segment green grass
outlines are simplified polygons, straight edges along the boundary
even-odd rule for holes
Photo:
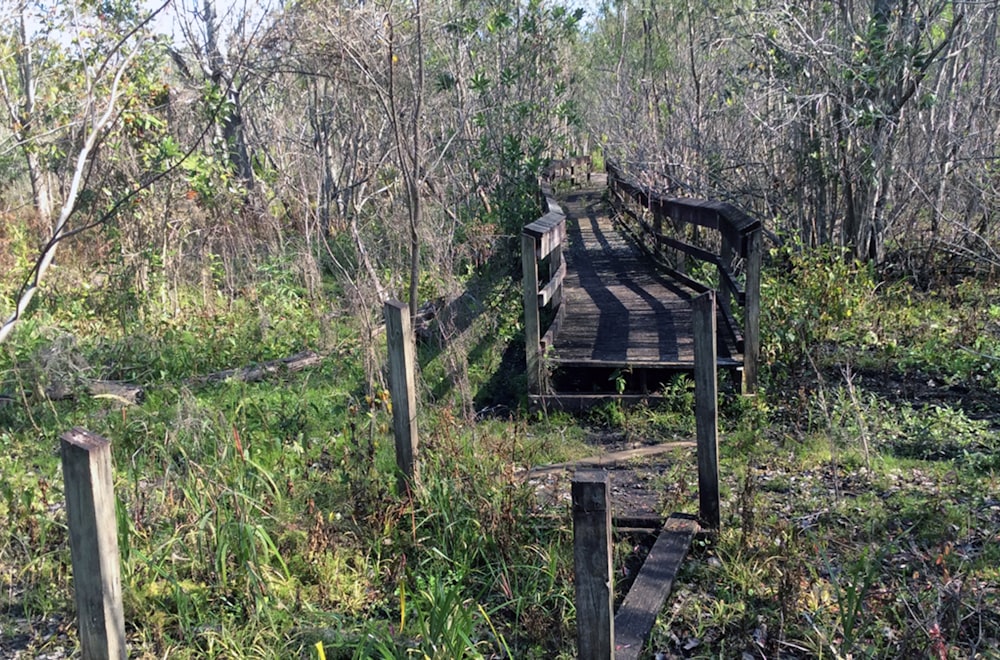
[[[76,644],[58,434],[78,424],[113,441],[126,614],[133,658],[315,658],[320,641],[328,658],[574,657],[571,517],[565,504],[543,506],[516,473],[530,466],[571,460],[598,452],[585,441],[594,430],[628,440],[688,440],[694,431],[690,381],[677,378],[656,408],[603,407],[584,417],[529,412],[522,406],[517,370],[507,371],[518,336],[517,288],[508,281],[478,282],[476,314],[453,328],[449,345],[422,347],[421,484],[411,493],[397,493],[389,403],[375,370],[383,345],[366,346],[351,315],[335,314],[271,269],[234,301],[187,294],[181,313],[161,314],[153,303],[128,318],[104,314],[113,305],[97,291],[75,301],[55,298],[35,311],[0,353],[0,384],[17,399],[0,408],[0,585],[8,597],[0,611],[0,649],[33,655]],[[766,319],[768,369],[762,394],[749,400],[727,392],[720,403],[723,529],[716,539],[696,543],[652,636],[650,651],[702,657],[994,657],[1000,644],[1000,483],[997,476],[996,372],[989,357],[1000,353],[997,320],[986,303],[996,292],[989,284],[967,282],[946,293],[925,294],[899,282],[876,285],[873,272],[815,255],[767,282]],[[329,355],[320,367],[260,382],[200,384],[193,378],[206,372],[288,355],[308,347]],[[696,510],[695,457],[678,452],[652,480],[664,512]],[[85,395],[82,378],[119,378],[145,384],[149,398],[139,407]],[[806,324],[779,325],[832,295],[844,298]],[[76,400],[47,401],[42,392],[56,380],[77,388]],[[636,548],[623,538],[615,556],[629,557]]]
[[[569,640],[572,602],[565,528],[540,528],[531,519],[533,490],[516,479],[515,471],[534,464],[564,460],[585,452],[573,420],[557,416],[532,424],[511,404],[515,420],[488,419],[473,424],[465,407],[481,388],[504,388],[492,382],[518,320],[507,314],[481,313],[465,327],[461,338],[478,358],[461,374],[452,367],[466,356],[445,350],[427,356],[421,454],[423,482],[413,494],[397,493],[389,401],[381,384],[367,380],[363,354],[384,355],[384,346],[364,346],[349,315],[331,322],[318,304],[270,270],[236,300],[186,298],[182,312],[162,316],[151,307],[129,318],[105,319],[99,312],[108,302],[96,292],[70,303],[55,296],[25,322],[0,359],[3,391],[23,393],[28,406],[12,403],[0,409],[6,431],[0,435],[0,518],[6,522],[0,547],[0,573],[11,603],[0,612],[3,631],[26,628],[25,636],[2,640],[3,648],[32,655],[74,643],[73,627],[55,623],[72,612],[72,593],[57,435],[77,424],[112,440],[126,614],[132,657],[315,657],[315,641],[325,640],[327,657],[486,657],[501,652],[520,657],[551,657]],[[309,347],[329,355],[321,367],[256,383],[233,381],[202,385],[194,378],[208,372],[288,355]],[[81,386],[85,378],[116,378],[144,384],[148,394],[144,405],[121,407],[116,400],[89,398]],[[76,391],[75,401],[47,401],[41,393],[54,382],[65,382]],[[516,288],[505,285],[491,291],[488,306],[508,310]],[[551,620],[566,621],[553,637]]]

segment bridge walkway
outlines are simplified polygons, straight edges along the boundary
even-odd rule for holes
[[[558,200],[566,216],[567,245],[562,249],[567,268],[563,288],[562,317],[558,321],[553,343],[546,352],[546,359],[553,367],[579,367],[586,368],[690,370],[694,368],[694,346],[690,300],[698,294],[685,285],[659,273],[655,264],[615,223],[610,205],[605,201],[605,176],[595,174],[587,186],[570,192]],[[726,333],[718,333],[718,362],[720,367],[736,368],[743,365],[743,357]],[[724,320],[720,309],[717,323],[721,326]]]

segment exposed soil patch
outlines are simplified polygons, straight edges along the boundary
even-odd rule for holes
[[[574,473],[581,469],[597,469],[609,472],[613,514],[623,528],[649,526],[656,518],[664,518],[671,512],[664,509],[678,490],[683,494],[688,489],[684,479],[678,484],[668,477],[680,461],[688,463],[679,456],[694,456],[694,443],[680,442],[660,443],[632,438],[621,432],[595,430],[588,433],[587,442],[595,448],[594,455],[575,463],[536,467],[525,475],[528,482],[535,485],[541,509],[570,505],[570,486]]]

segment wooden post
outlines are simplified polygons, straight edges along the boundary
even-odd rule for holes
[[[538,302],[538,292],[539,288],[535,238],[529,234],[523,233],[521,238],[525,331],[526,369],[528,389],[530,393],[537,394],[541,393],[541,368],[540,325]]]
[[[709,291],[692,300],[695,367],[695,381],[699,502],[700,517],[707,527],[718,530],[721,523],[719,482],[717,421],[717,342],[715,292]]]
[[[571,488],[573,506],[575,595],[577,622],[578,657],[582,660],[612,660],[614,656],[613,580],[610,487],[608,474],[604,471],[589,470],[578,472],[572,481]]]
[[[415,341],[407,304],[390,299],[384,304],[390,374],[389,379],[392,406],[397,465],[399,469],[398,487],[400,495],[406,493],[408,486],[412,485],[419,477],[416,461],[418,441],[417,408],[415,378]]]
[[[745,272],[744,342],[744,364],[742,388],[743,394],[748,395],[756,394],[758,386],[758,368],[760,353],[760,293],[763,252],[762,230],[758,229],[747,236],[747,250]]]
[[[75,595],[78,617],[83,660],[124,660],[127,656],[112,468],[111,448],[108,440],[79,428],[75,428],[61,436],[61,450]]]

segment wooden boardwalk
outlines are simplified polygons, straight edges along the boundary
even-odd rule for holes
[[[568,243],[563,252],[567,268],[563,288],[563,315],[545,358],[552,366],[573,367],[691,370],[694,366],[691,300],[697,294],[682,284],[659,274],[653,261],[615,226],[609,205],[602,200],[606,189],[604,175],[594,175],[593,180],[586,188],[574,190],[559,200],[565,214]],[[733,368],[743,365],[743,358],[732,341],[719,332],[718,366]],[[718,324],[724,323],[720,310]]]

